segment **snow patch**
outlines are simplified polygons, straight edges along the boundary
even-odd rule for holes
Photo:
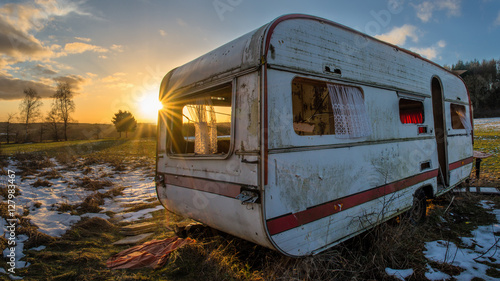
[[[406,278],[413,274],[413,269],[397,269],[385,268],[385,272],[390,276],[392,276],[400,280],[404,281],[405,279]]]

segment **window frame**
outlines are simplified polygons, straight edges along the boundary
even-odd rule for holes
[[[463,130],[467,131],[467,129],[462,122],[456,111],[454,111],[453,107],[463,107],[465,115],[466,118],[467,116],[467,108],[465,105],[456,103],[450,103],[450,121],[451,129],[454,130]],[[456,128],[455,129],[453,119],[454,121],[454,114],[458,120],[458,121],[461,126],[460,128]]]
[[[185,90],[180,90],[174,91],[174,95],[178,95],[182,98],[177,98],[171,102],[182,104],[182,100],[187,100],[198,95],[202,96],[205,92],[210,92],[229,86],[231,87],[231,109],[230,140],[228,152],[225,154],[209,154],[197,155],[193,153],[175,153],[172,148],[173,142],[172,132],[174,131],[174,124],[172,116],[176,113],[169,113],[166,123],[167,130],[166,147],[167,156],[172,159],[221,160],[228,159],[234,152],[235,125],[236,121],[235,117],[236,97],[236,82],[237,78],[221,81],[215,84],[211,84],[204,87],[197,87]],[[185,102],[180,109],[182,116],[182,111],[185,105]],[[168,104],[166,106],[168,109]]]
[[[402,125],[415,125],[420,126],[423,124],[425,124],[425,108],[424,99],[413,98],[409,96],[403,95],[397,95],[399,96],[398,101],[398,109],[399,121],[400,121]],[[402,100],[404,100],[414,102],[419,102],[422,106],[422,122],[420,123],[411,123],[413,122],[408,123],[404,123],[401,119],[401,106],[400,104]]]
[[[359,85],[355,84],[347,83],[343,81],[335,81],[320,79],[316,77],[294,76],[291,80],[290,85],[291,89],[293,89],[293,83],[297,80],[310,81],[310,84],[319,84],[323,83],[326,89],[328,96],[328,100],[330,101],[328,106],[331,107],[331,99],[330,94],[328,88],[328,84],[337,85],[356,88],[361,92],[363,98],[363,102],[365,105],[365,93],[363,88]],[[333,136],[340,140],[336,133],[314,134],[300,134],[295,130],[294,123],[294,119],[293,94],[293,90],[290,92],[292,99],[291,109],[292,115],[292,129],[297,136],[302,137],[322,137]],[[330,117],[334,122],[329,126],[333,126],[333,130],[335,133],[335,121],[333,109],[331,113],[330,111],[331,117]],[[345,138],[352,140],[354,138]]]

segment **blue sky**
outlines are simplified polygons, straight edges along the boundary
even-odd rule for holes
[[[73,117],[80,122],[109,123],[114,113],[120,109],[132,111],[139,121],[154,122],[155,111],[142,109],[156,99],[161,78],[170,70],[191,60],[284,14],[301,13],[323,17],[416,52],[441,65],[450,65],[462,60],[500,59],[500,0],[440,0],[320,1],[205,0],[180,1],[126,0],[82,0],[78,1],[60,0],[0,1],[0,122],[7,118],[7,113],[16,113],[25,87],[34,87],[44,99],[43,112],[48,111],[51,101],[47,98],[54,93],[57,82],[70,82],[75,91],[76,112]]]

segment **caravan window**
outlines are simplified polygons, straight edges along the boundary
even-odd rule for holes
[[[399,99],[399,107],[400,119],[403,124],[422,124],[424,121],[424,107],[422,102],[408,99]]]
[[[299,135],[334,135],[338,138],[354,138],[365,137],[371,134],[371,128],[364,102],[364,94],[360,88],[348,85],[334,84],[315,80],[300,78],[295,78],[292,82],[293,127],[295,132]]]
[[[466,109],[464,105],[452,104],[450,104],[451,120],[453,130],[454,129],[466,129],[467,131],[471,131],[472,127],[470,123],[470,119],[467,117],[466,113]]]
[[[171,153],[178,154],[187,154],[193,156],[202,156],[225,155],[229,152],[231,138],[232,106],[232,89],[231,85],[226,85],[190,96],[178,104],[173,111],[171,138]]]

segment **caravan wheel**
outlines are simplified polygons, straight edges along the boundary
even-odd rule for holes
[[[425,220],[426,214],[426,206],[427,208],[426,200],[426,196],[424,190],[420,189],[419,188],[414,195],[412,208],[407,213],[409,220],[411,224],[416,225],[423,222]]]

